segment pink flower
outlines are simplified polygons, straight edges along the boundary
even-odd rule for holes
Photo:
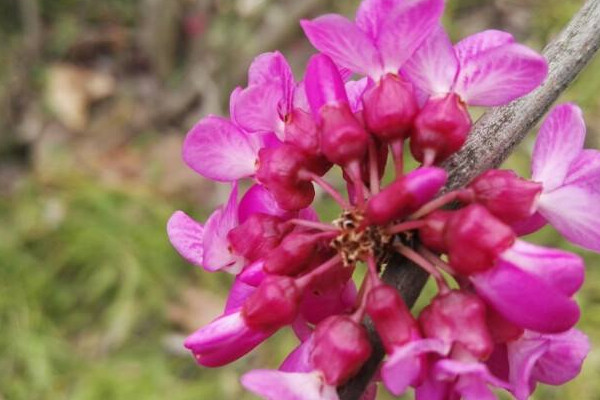
[[[594,251],[600,251],[600,153],[596,150],[583,150],[586,129],[581,110],[575,104],[563,104],[554,109],[543,124],[535,144],[532,160],[532,180],[542,183],[543,191],[537,205],[537,212],[571,242]],[[527,232],[540,227],[538,223],[528,227]]]

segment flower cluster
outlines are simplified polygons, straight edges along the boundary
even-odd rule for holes
[[[241,377],[243,386],[267,399],[338,400],[337,388],[352,378],[373,353],[363,321],[370,317],[387,354],[363,399],[374,399],[378,380],[395,396],[415,387],[417,399],[494,399],[492,387],[508,390],[518,399],[527,399],[538,382],[559,385],[576,376],[590,348],[586,336],[574,328],[580,311],[573,297],[583,283],[584,265],[579,255],[530,244],[518,238],[549,223],[574,244],[600,252],[600,151],[583,150],[585,127],[580,109],[570,103],[557,107],[543,124],[534,149],[531,181],[506,170],[488,170],[464,188],[438,196],[448,176],[438,165],[462,147],[472,126],[467,106],[493,106],[505,104],[534,90],[547,76],[547,64],[541,55],[515,42],[509,33],[485,30],[453,45],[439,22],[444,0],[363,0],[354,22],[335,14],[300,22],[310,42],[321,52],[310,58],[303,79],[297,83],[285,58],[278,52],[259,55],[249,68],[248,85],[231,93],[229,119],[211,115],[201,120],[186,136],[182,157],[191,168],[208,179],[232,184],[230,198],[201,225],[180,210],[172,215],[167,228],[171,242],[185,259],[210,271],[225,271],[236,276],[222,315],[187,338],[185,344],[201,366],[219,367],[243,356],[282,328],[290,325],[301,343],[277,370],[254,370]],[[394,252],[420,266],[436,280],[438,292],[418,316],[412,315],[399,293],[381,279],[386,266]],[[321,221],[311,207],[317,186],[340,205],[340,217],[330,223]],[[323,177],[335,166],[341,169],[348,195],[343,195]],[[406,173],[403,159],[406,142],[419,167]],[[381,184],[390,153],[396,178],[387,186]],[[366,269],[360,288],[355,287],[354,270]],[[240,188],[248,187],[240,198]]]

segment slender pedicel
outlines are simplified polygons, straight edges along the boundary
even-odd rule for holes
[[[302,178],[308,179],[313,181],[317,184],[331,196],[342,208],[346,209],[350,209],[351,207],[348,201],[330,184],[318,175],[306,170],[299,171],[299,176]]]
[[[443,276],[432,263],[411,248],[399,243],[395,243],[394,247],[399,253],[409,259],[422,268],[427,272],[434,277],[440,293],[445,293],[450,290]]]

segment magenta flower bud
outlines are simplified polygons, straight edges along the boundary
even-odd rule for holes
[[[461,148],[467,137],[471,127],[471,120],[465,105],[460,100],[456,94],[451,93],[442,98],[430,98],[425,105],[415,120],[414,130],[411,135],[410,148],[413,155],[419,162],[424,162],[426,150],[435,153],[434,163],[438,163],[446,159]]]
[[[524,332],[524,329],[509,321],[491,307],[488,307],[486,315],[486,319],[489,331],[495,343],[505,343],[516,340],[522,336]]]
[[[354,115],[350,108],[344,84],[339,72],[338,68],[328,56],[319,53],[311,58],[307,67],[305,82],[306,93],[311,109],[320,129],[320,138],[321,150],[328,160],[339,165],[345,165],[352,161],[360,160],[366,152],[368,144],[368,135]]]
[[[303,151],[293,145],[285,144],[275,148],[264,148],[259,151],[259,163],[256,175],[257,179],[272,193],[280,207],[289,211],[296,211],[308,207],[313,201],[315,194],[314,188],[311,182],[305,180],[301,180],[299,175],[301,170],[306,169],[310,169],[314,166]]]
[[[382,225],[396,219],[405,217],[419,208],[434,197],[436,194],[446,182],[447,174],[443,169],[434,167],[423,167],[415,170],[404,176],[397,179],[378,194],[372,197],[368,202],[366,214],[369,221],[375,224]]]
[[[330,317],[318,324],[313,334],[314,346],[311,355],[311,359],[314,367],[322,372],[328,384],[337,386],[343,383],[355,374],[369,357],[371,353],[371,347],[364,327],[347,316],[338,315]]]
[[[244,223],[230,230],[227,237],[235,253],[243,256],[251,262],[255,261],[263,257],[279,245],[282,239],[291,229],[282,219],[278,217],[260,213],[256,213],[251,215]]]
[[[486,324],[486,305],[477,295],[461,291],[454,290],[448,293],[439,295],[420,313],[419,321],[426,337],[439,339],[446,343],[454,345],[454,350],[466,350],[472,355],[481,360],[487,359],[493,350],[494,345],[489,331]],[[462,349],[457,349],[455,345],[461,345]]]
[[[291,233],[285,237],[279,246],[269,253],[266,259],[264,267],[265,271],[272,274],[293,276],[303,271],[310,263],[317,250],[315,234],[297,233]]]
[[[445,240],[450,264],[457,273],[464,275],[469,275],[487,270],[492,267],[500,254],[512,246],[517,237],[510,227],[501,222],[482,206],[477,204],[473,204],[454,212],[448,221],[445,232]]]
[[[378,83],[365,91],[362,99],[364,107],[363,114],[367,128],[372,133],[380,139],[384,141],[389,141],[403,139],[409,135],[414,120],[419,110],[412,84],[401,77],[393,74],[386,74]]]
[[[505,170],[489,170],[478,177],[468,186],[474,193],[475,201],[487,208],[492,214],[507,224],[513,224],[531,217],[536,209],[536,203],[543,189],[541,184],[520,178],[513,171]]]
[[[248,325],[253,328],[265,330],[277,329],[286,325],[290,324],[295,320],[298,313],[301,290],[298,288],[293,279],[287,277],[273,276],[267,276],[257,289],[245,302],[242,308],[242,315]]]
[[[434,251],[440,253],[445,253],[447,249],[444,237],[445,228],[448,220],[453,213],[452,211],[437,210],[427,215],[424,219],[425,225],[419,229],[419,237],[421,241],[425,246]]]
[[[367,298],[367,312],[372,320],[388,354],[392,353],[395,347],[405,344],[411,339],[413,332],[417,329],[416,322],[397,290],[387,285],[379,285],[371,290]]]

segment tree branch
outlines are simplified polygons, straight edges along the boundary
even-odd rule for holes
[[[569,85],[592,58],[600,46],[600,0],[588,0],[559,35],[543,51],[549,63],[549,74],[545,83],[529,95],[506,106],[489,109],[476,123],[465,146],[443,165],[449,173],[449,181],[444,190],[452,190],[463,186],[479,174],[488,169],[498,167],[522,140],[528,132],[541,118],[559,96]],[[384,280],[398,289],[408,305],[412,307],[419,295],[427,279],[426,273],[398,255],[390,263],[384,275]],[[340,400],[359,400],[375,372],[384,355],[380,339],[374,330],[371,322],[367,320],[366,324],[373,346],[373,354],[356,376],[338,390]]]

